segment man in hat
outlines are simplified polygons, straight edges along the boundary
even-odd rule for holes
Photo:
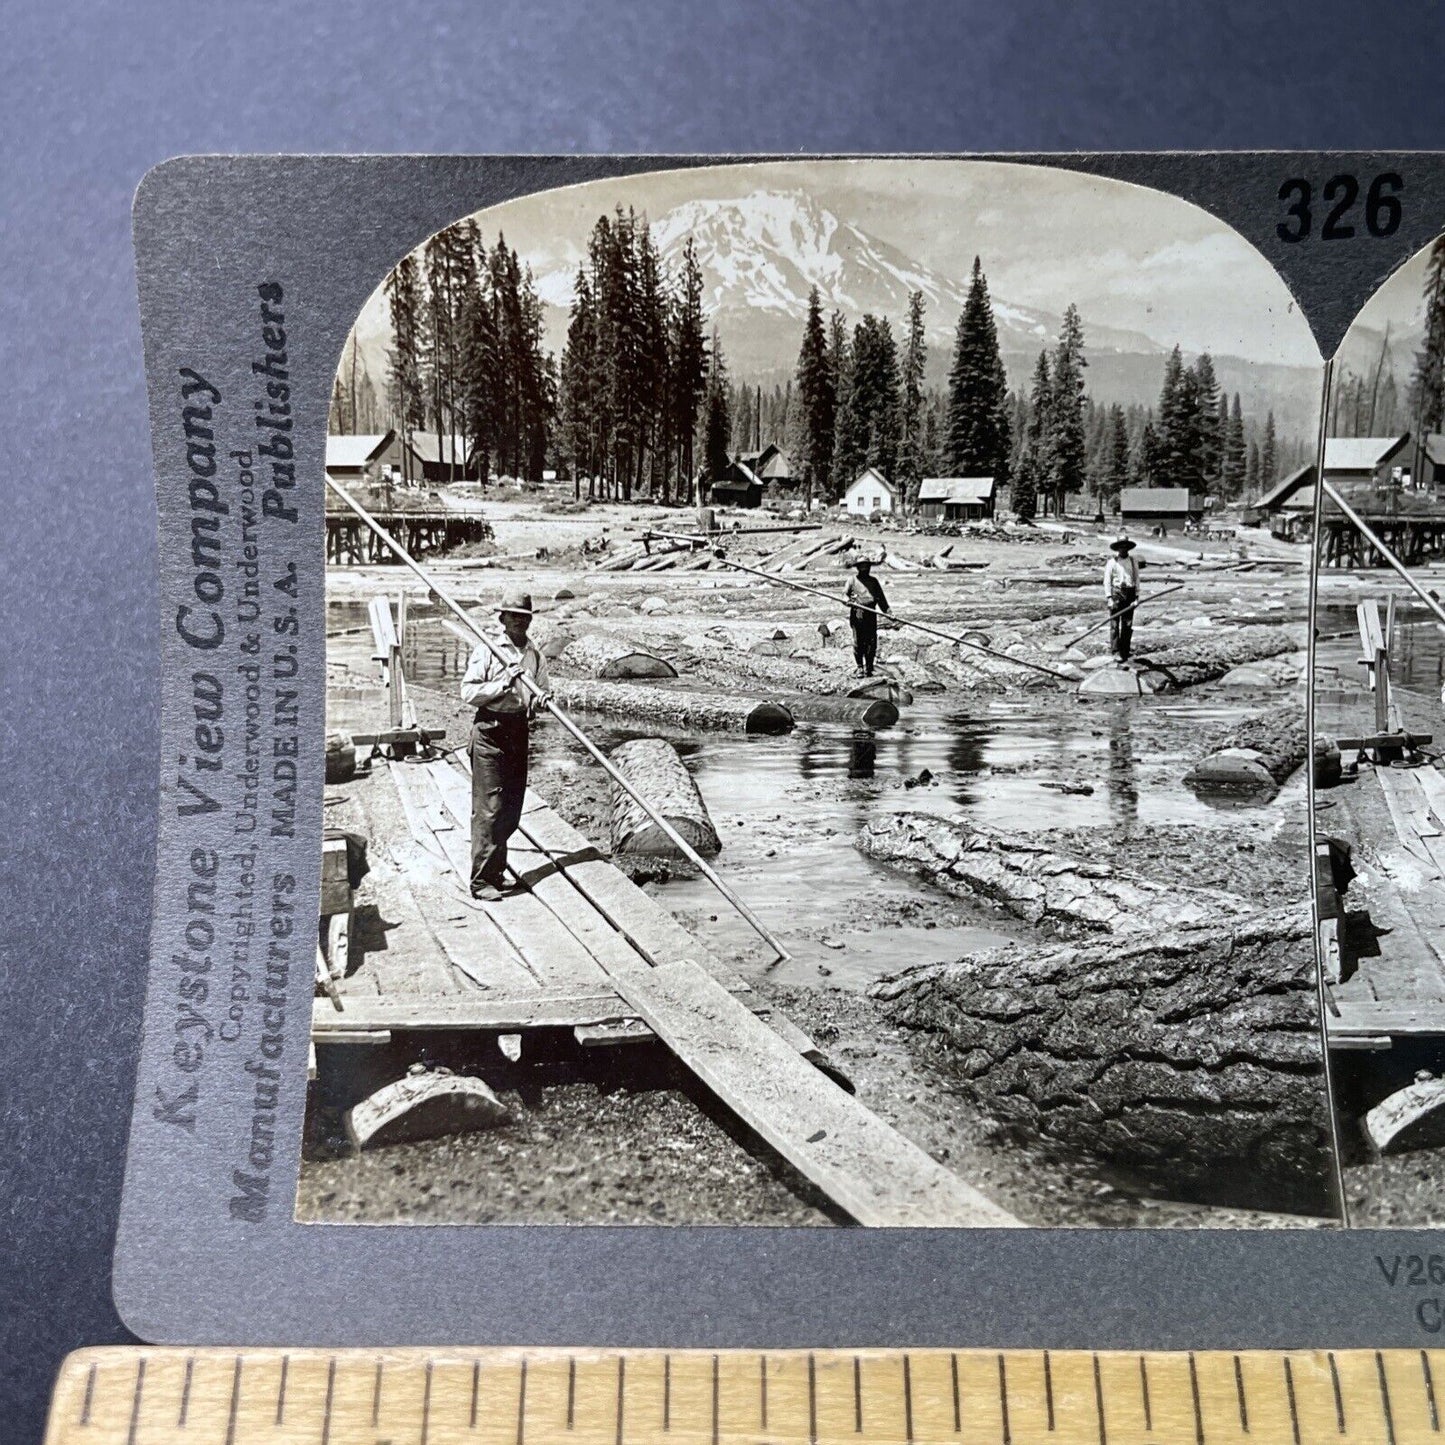
[[[872,676],[877,652],[878,612],[888,613],[890,609],[880,583],[872,574],[872,560],[861,556],[847,564],[856,570],[845,591],[845,597],[849,605],[849,623],[852,630],[856,676]]]
[[[1110,545],[1111,556],[1105,567],[1103,589],[1110,616],[1109,627],[1110,647],[1119,664],[1127,663],[1131,648],[1134,614],[1139,592],[1139,568],[1132,554],[1136,544],[1128,536],[1120,535]]]
[[[503,596],[499,609],[500,629],[490,635],[492,647],[479,643],[472,653],[460,688],[463,701],[477,709],[470,741],[472,777],[472,861],[470,886],[473,897],[492,902],[506,894],[507,841],[519,825],[527,781],[530,722],[544,700],[529,693],[521,679],[530,678],[545,695],[549,682],[544,658],[527,636],[534,612],[530,593],[511,590]]]

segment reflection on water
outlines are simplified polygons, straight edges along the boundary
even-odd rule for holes
[[[1086,829],[1188,823],[1203,829],[1228,829],[1232,818],[1182,785],[1204,736],[1260,704],[1194,696],[1089,702],[1058,693],[1020,699],[953,696],[920,696],[894,727],[875,734],[830,724],[803,724],[785,738],[716,733],[671,735],[705,797],[725,847],[715,867],[795,952],[796,963],[782,975],[861,986],[880,972],[997,943],[1002,936],[986,928],[888,928],[858,911],[886,884],[896,896],[897,875],[869,861],[854,846],[858,831],[869,821],[895,811],[924,811],[998,830]],[[408,675],[416,682],[451,692],[465,669],[469,647],[435,621],[436,610],[413,607],[403,648]],[[718,949],[757,959],[759,942],[701,879],[666,884],[668,906],[698,916]],[[364,679],[373,676],[372,644],[364,605],[332,606],[330,653]],[[558,727],[542,724],[534,734],[537,753],[581,774],[596,766],[574,740]],[[593,714],[580,719],[604,751],[629,738],[657,733]],[[1270,806],[1280,812],[1294,803],[1288,795]]]

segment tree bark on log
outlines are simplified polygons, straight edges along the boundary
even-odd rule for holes
[[[563,708],[606,713],[658,725],[686,728],[715,729],[767,734],[791,733],[795,722],[788,708],[779,702],[738,697],[724,693],[709,694],[607,681],[555,679],[551,694]]]
[[[1121,935],[1209,923],[1250,913],[1254,906],[1238,895],[1157,884],[1113,868],[1107,862],[1079,858],[1047,848],[1027,836],[993,832],[926,814],[900,813],[871,821],[859,833],[858,846],[866,855],[913,874],[952,894],[986,901],[1019,918],[1071,938],[1100,933]]]
[[[650,738],[631,740],[614,749],[609,757],[619,772],[702,857],[715,857],[721,850],[721,843],[698,787],[672,745],[663,739]],[[626,791],[612,782],[611,845],[614,853],[680,858],[685,855]]]
[[[1285,910],[1209,925],[1089,944],[991,950],[954,962],[915,968],[873,985],[894,1021],[930,1034],[929,1052],[1007,1132],[1130,1170],[1152,1185],[1198,1200],[1308,1213],[1327,1213],[1327,1134],[1311,920],[1305,910]]]
[[[835,698],[804,694],[785,700],[796,720],[834,722],[858,728],[880,729],[897,724],[899,713],[897,706],[886,698]]]
[[[677,670],[670,662],[624,640],[599,633],[588,633],[567,643],[561,654],[561,662],[587,676],[600,679],[658,678],[676,678]]]
[[[1245,718],[1215,739],[1210,752],[1196,763],[1183,781],[1200,792],[1272,794],[1303,764],[1307,754],[1307,721],[1302,707],[1287,705]]]
[[[1138,661],[1164,672],[1172,684],[1181,688],[1199,685],[1220,678],[1236,666],[1300,649],[1306,644],[1294,629],[1267,625],[1252,625],[1230,632],[1204,633],[1198,641],[1178,642],[1162,648],[1136,647]]]

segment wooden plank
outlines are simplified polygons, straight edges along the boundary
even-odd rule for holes
[[[1416,819],[1423,814],[1428,827],[1428,819],[1423,794],[1417,789],[1411,789],[1401,774],[1386,768],[1376,768],[1375,772],[1400,846],[1425,867],[1434,869],[1436,864],[1424,844],[1416,827]]]
[[[1338,999],[1339,1016],[1326,1019],[1329,1037],[1358,1035],[1369,1036],[1445,1036],[1445,999],[1424,999],[1411,1003],[1395,1001],[1381,1001]]]
[[[325,916],[350,911],[353,905],[349,876],[346,840],[341,838],[323,840],[320,892],[320,915]]]
[[[733,1113],[858,1223],[870,1226],[927,1227],[1017,1226],[1019,1222],[981,1193],[953,1175],[818,1071],[691,960],[663,964],[620,982],[627,1002]]]
[[[386,663],[391,657],[392,649],[399,645],[389,601],[384,597],[372,598],[368,606],[371,625],[376,652],[376,660]]]
[[[320,1039],[379,1030],[405,1031],[472,1030],[511,1032],[543,1027],[571,1029],[636,1018],[636,1013],[613,989],[585,993],[535,989],[522,993],[470,991],[463,994],[344,997],[344,1010],[338,1013],[328,999],[317,999],[313,1006],[313,1036]]]
[[[1412,771],[1411,775],[1424,794],[1427,806],[1438,824],[1445,826],[1445,777],[1432,765],[1426,765]]]

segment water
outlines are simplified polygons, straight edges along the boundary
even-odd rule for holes
[[[1011,831],[1189,823],[1204,831],[1231,827],[1233,813],[1197,797],[1180,781],[1198,754],[1200,737],[1247,711],[1240,703],[1195,697],[1089,702],[1049,693],[1025,700],[921,695],[896,725],[875,734],[830,724],[802,724],[786,738],[695,732],[672,737],[698,783],[725,846],[714,867],[788,947],[794,960],[771,975],[783,981],[863,987],[881,974],[913,963],[953,957],[1021,935],[1016,925],[992,922],[925,927],[899,911],[899,899],[937,896],[899,888],[898,874],[863,857],[854,842],[865,823],[895,811],[921,811]],[[666,883],[666,903],[706,933],[719,951],[750,960],[749,972],[767,962],[760,940],[703,879]],[[412,608],[404,648],[406,674],[416,683],[451,692],[465,669],[469,646],[437,623],[435,609]],[[360,680],[374,676],[365,606],[339,603],[330,609],[330,658],[347,662]],[[543,723],[533,737],[538,754],[582,774],[596,765],[563,729]],[[628,738],[656,733],[592,713],[578,719],[604,752]],[[1091,791],[1061,792],[1042,785],[1059,781]],[[926,769],[933,781],[908,788]]]

